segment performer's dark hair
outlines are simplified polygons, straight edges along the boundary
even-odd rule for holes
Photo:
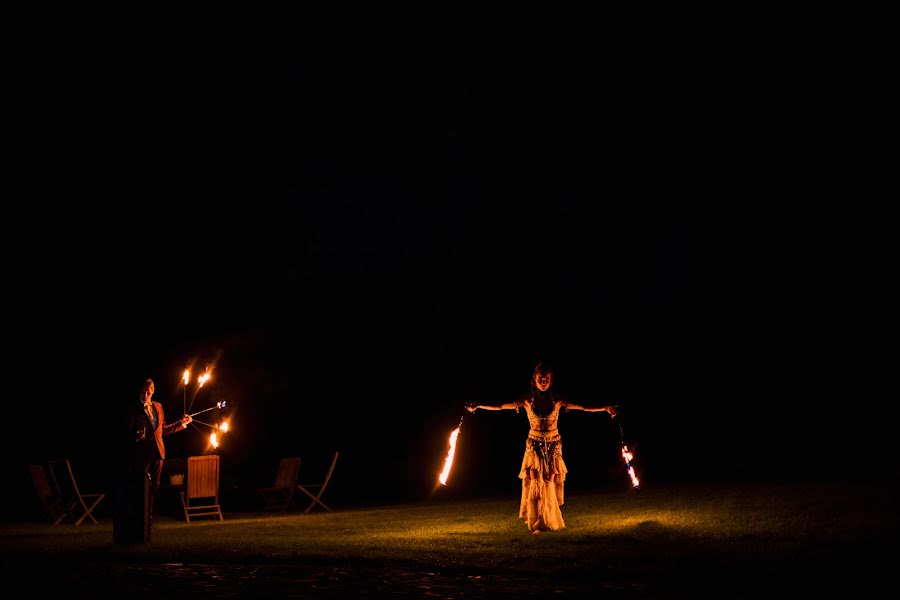
[[[551,385],[554,378],[554,373],[552,367],[544,363],[543,361],[539,361],[535,366],[531,378],[531,386],[535,388],[535,377],[539,374],[545,374],[551,376]]]

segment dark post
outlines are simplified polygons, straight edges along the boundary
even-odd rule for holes
[[[130,472],[116,488],[115,515],[113,525],[113,537],[114,544],[143,544],[151,542],[150,493],[150,475],[144,472],[135,474]]]

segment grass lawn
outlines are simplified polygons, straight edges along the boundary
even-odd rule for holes
[[[610,491],[570,494],[563,509],[567,530],[531,536],[517,516],[518,496],[424,503],[310,513],[229,513],[225,506],[225,521],[157,519],[149,545],[113,546],[111,519],[78,527],[40,523],[0,524],[0,546],[6,582],[23,581],[52,592],[76,587],[117,593],[187,595],[208,591],[228,596],[330,597],[396,595],[439,597],[543,596],[565,594],[592,596],[602,592],[619,597],[752,597],[777,592],[816,593],[844,590],[858,593],[889,581],[898,529],[896,485],[860,483],[807,485],[673,485],[633,491]]]

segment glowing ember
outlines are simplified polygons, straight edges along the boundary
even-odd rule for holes
[[[450,447],[444,464],[443,470],[439,477],[439,480],[442,485],[446,485],[447,480],[451,469],[455,451],[457,439],[460,432],[461,427],[457,427],[450,435],[449,440]]]

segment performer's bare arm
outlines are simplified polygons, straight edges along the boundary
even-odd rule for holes
[[[581,410],[587,412],[608,412],[611,417],[615,417],[617,413],[616,409],[614,405],[610,405],[601,407],[596,407],[592,408],[573,403],[567,403],[567,410]]]
[[[489,410],[515,410],[519,405],[514,402],[510,403],[506,403],[495,406],[488,405],[468,404],[467,403],[466,407],[469,412],[473,412],[478,409]]]

